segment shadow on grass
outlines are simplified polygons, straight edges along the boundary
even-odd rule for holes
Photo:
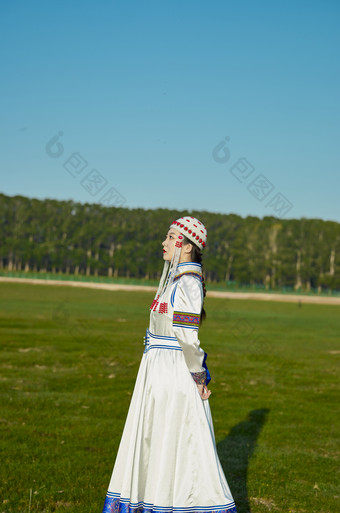
[[[238,513],[251,513],[249,502],[247,487],[247,474],[249,461],[255,449],[258,437],[269,413],[269,409],[265,408],[250,411],[246,420],[239,423],[231,429],[227,437],[217,444],[218,454],[234,499]]]

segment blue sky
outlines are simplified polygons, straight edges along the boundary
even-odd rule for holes
[[[340,4],[337,0],[313,1],[176,1],[34,1],[26,2],[13,0],[1,6],[0,36],[2,79],[0,83],[1,112],[0,131],[0,191],[11,196],[17,194],[38,198],[51,198],[148,208],[160,207],[259,216],[275,215],[282,218],[317,218],[340,221],[339,116],[339,92]],[[59,133],[59,146],[50,142]],[[224,147],[217,151],[222,140]]]

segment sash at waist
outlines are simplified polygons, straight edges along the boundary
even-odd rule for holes
[[[151,349],[164,349],[177,350],[182,351],[182,349],[178,342],[176,337],[173,337],[153,334],[147,328],[146,332],[146,336],[144,338],[144,343],[145,347],[144,352],[145,353]]]

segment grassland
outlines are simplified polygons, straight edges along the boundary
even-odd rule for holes
[[[1,395],[1,490],[0,513],[70,512],[92,513],[101,512],[143,348],[143,336],[148,323],[148,307],[152,299],[151,293],[112,292],[51,286],[6,283],[0,285]],[[200,329],[201,344],[209,354],[208,363],[213,377],[211,403],[218,451],[239,512],[332,513],[339,511],[339,429],[338,424],[340,335],[340,307],[327,305],[308,305],[206,298],[207,319]]]

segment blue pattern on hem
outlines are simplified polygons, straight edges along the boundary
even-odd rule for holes
[[[102,513],[237,513],[234,501],[224,505],[200,507],[166,507],[156,506],[152,504],[142,502],[134,503],[130,503],[128,499],[121,499],[119,494],[112,493],[108,492],[107,494]]]

